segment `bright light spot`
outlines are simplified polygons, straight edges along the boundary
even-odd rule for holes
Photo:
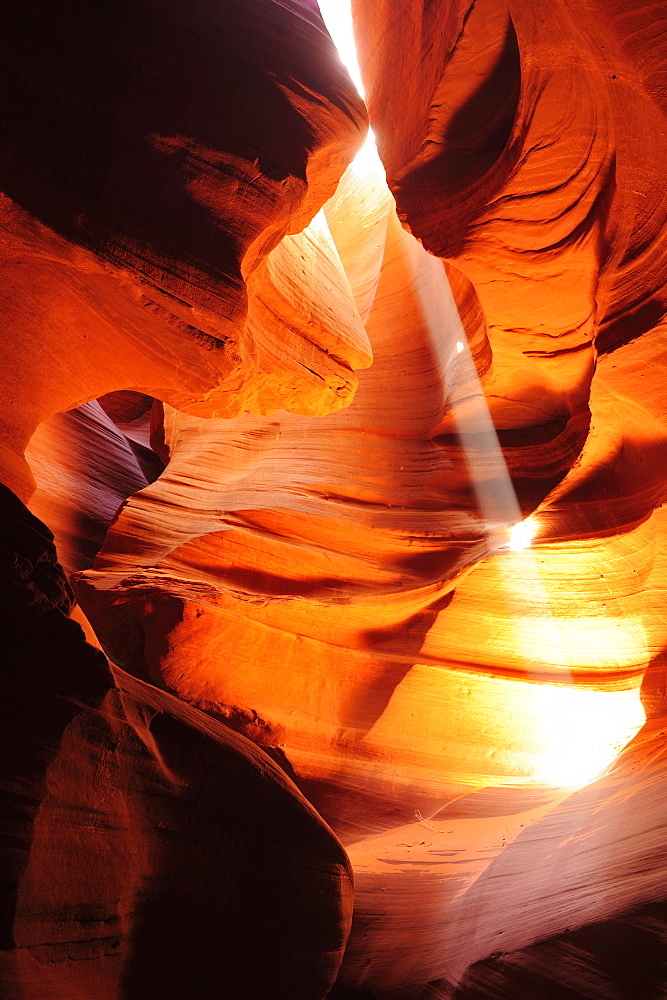
[[[537,529],[537,525],[533,519],[530,517],[513,525],[510,529],[509,549],[513,551],[521,551],[529,547]]]
[[[567,671],[590,671],[629,670],[645,660],[647,639],[643,623],[638,617],[608,618],[602,616],[562,617],[552,614],[547,607],[542,614],[529,613],[517,603],[514,614],[513,648],[525,661],[533,664],[538,671],[542,667],[552,667]],[[533,582],[535,599],[547,600],[546,592],[540,598],[539,583]]]
[[[534,733],[529,745],[521,743],[522,771],[530,779],[563,787],[580,786],[597,779],[646,721],[638,691],[601,692],[542,684],[529,684],[519,700],[529,715],[521,725]],[[469,365],[469,379],[477,379],[479,408],[471,422],[469,410],[455,408],[454,419],[482,512],[490,525],[502,525],[502,537],[509,535],[509,549],[517,553],[529,548],[539,526],[533,518],[518,521],[507,531],[506,525],[520,516],[518,502],[470,352],[461,360]],[[519,645],[527,663],[554,663],[568,672],[581,664],[599,665],[620,660],[626,636],[618,629],[592,619],[583,619],[577,624],[548,615],[540,622],[516,609],[515,622]],[[414,272],[415,284],[426,322],[433,331],[433,343],[439,347],[444,384],[447,388],[451,361],[451,340],[441,334],[447,328],[456,330],[456,353],[463,354],[466,346],[465,333],[442,265],[414,241],[405,243],[406,257]],[[350,0],[318,0],[322,16],[340,57],[363,98],[364,92],[356,53]],[[371,131],[350,170],[355,198],[359,201],[368,184],[384,198],[388,190]],[[394,742],[402,732],[412,748],[418,736],[392,717],[390,704],[373,731],[388,727]],[[633,634],[628,636],[627,657],[631,662],[636,645]],[[538,600],[546,594],[539,578],[534,585]],[[429,746],[430,732],[422,727],[421,735]],[[376,285],[384,241],[379,246]],[[363,210],[370,212],[371,201],[367,199]],[[343,204],[347,195],[344,189],[340,195]],[[508,592],[514,594],[516,581]]]
[[[354,36],[351,6],[351,0],[319,0],[319,6],[322,17],[338,51],[341,60],[346,67],[361,96],[364,97],[364,90],[357,58],[356,47]]]
[[[355,157],[353,164],[355,174],[367,176],[380,183],[383,193],[387,190],[384,168],[380,160],[373,131],[369,129],[365,142]]]
[[[534,757],[536,780],[562,787],[587,785],[602,774],[644,724],[646,716],[637,690],[602,692],[566,687],[539,685],[534,690],[535,711],[541,730],[545,749]]]

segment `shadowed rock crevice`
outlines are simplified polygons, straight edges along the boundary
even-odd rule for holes
[[[461,248],[456,242],[464,241],[467,229],[483,211],[488,199],[499,192],[516,163],[516,152],[508,148],[518,110],[521,84],[521,65],[516,33],[509,13],[492,0],[477,0],[465,22],[465,27],[449,60],[432,100],[431,115],[424,143],[417,157],[396,176],[394,188],[400,208],[401,217],[418,228],[422,239],[440,241],[445,234],[440,231],[431,238],[427,216],[419,214],[419,206],[429,200],[456,202],[457,210],[450,221],[447,252],[440,250],[440,255],[455,257]]]

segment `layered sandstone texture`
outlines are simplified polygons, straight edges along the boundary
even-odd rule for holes
[[[343,301],[305,316],[300,307],[312,281],[300,235],[281,244],[285,233],[300,233],[328,197],[366,132],[364,108],[337,56],[316,9],[299,1],[257,0],[222,5],[139,2],[90,6],[75,0],[58,9],[34,0],[13,9],[3,29],[0,92],[5,129],[0,166],[3,314],[12,333],[5,372],[12,390],[3,397],[4,446],[20,453],[39,423],[56,413],[116,389],[146,391],[194,413],[226,415],[287,405],[308,413],[325,413],[349,401],[356,383],[352,369],[371,360],[362,324]],[[284,272],[301,262],[301,289],[285,288]],[[29,380],[20,377],[37,338],[41,349]],[[10,485],[28,495],[19,461],[14,460]]]
[[[37,1000],[195,996],[212,999],[220,995],[221,978],[230,995],[262,1000],[269,975],[274,995],[289,1000],[296,995],[321,1000],[335,977],[351,916],[351,877],[347,858],[332,834],[277,766],[247,740],[168,694],[108,666],[103,654],[85,642],[82,628],[68,617],[73,598],[47,530],[2,486],[2,599],[8,613],[2,636],[3,913],[0,990],[3,997]]]
[[[659,3],[596,0],[352,0],[372,136],[345,170],[365,136],[365,113],[310,0],[229,0],[219,5],[145,1],[107,11],[71,4],[56,14],[28,2],[9,17],[2,83],[10,135],[0,159],[7,280],[0,295],[15,332],[7,373],[4,483],[21,493],[52,530],[82,607],[74,613],[114,665],[111,671],[67,616],[72,603],[45,527],[7,496],[9,611],[12,643],[7,699],[9,941],[4,982],[13,1000],[177,996],[322,1000],[341,969],[332,997],[428,1000],[660,997],[665,990],[666,758],[667,360],[665,214],[667,16]],[[75,26],[53,47],[63,15]]]
[[[615,918],[664,895],[664,619],[666,458],[664,189],[665,127],[660,76],[664,36],[659,7],[570,2],[364,3],[354,5],[369,114],[383,166],[365,149],[309,231],[312,269],[325,275],[333,258],[342,268],[375,357],[349,406],[325,418],[283,413],[208,421],[166,405],[155,441],[168,465],[158,480],[124,504],[92,569],[78,577],[78,594],[105,647],[128,670],[214,716],[286,761],[300,787],[344,841],[355,871],[355,920],[342,971],[348,987],[401,998],[446,997],[475,964],[497,953],[514,954],[534,942]],[[488,996],[510,996],[514,987],[500,975]]]
[[[164,465],[148,442],[153,396],[197,415],[273,411],[278,405],[321,415],[348,402],[357,383],[354,369],[370,363],[368,339],[337,260],[330,251],[321,273],[332,293],[317,311],[308,251],[318,223],[303,237],[365,136],[366,113],[313,4],[292,0],[184,4],[161,2],[47,4],[31,0],[6,13],[1,40],[0,98],[4,122],[0,156],[0,246],[4,324],[0,464],[2,614],[0,995],[8,1000],[121,1000],[194,996],[323,1000],[336,977],[352,918],[352,882],[349,861],[338,840],[280,766],[242,734],[108,662],[90,625],[74,603],[66,573],[89,568],[121,503],[157,477]]]

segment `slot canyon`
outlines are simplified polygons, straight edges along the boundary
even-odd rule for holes
[[[0,244],[4,319],[0,457],[2,630],[0,1000],[667,1000],[667,91],[667,3],[659,0],[324,0],[24,0],[7,8],[0,37]]]

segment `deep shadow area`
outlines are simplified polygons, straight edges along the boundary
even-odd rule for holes
[[[667,900],[645,905],[625,916],[584,926],[511,953],[499,953],[472,965],[457,988],[443,981],[407,989],[400,996],[400,1000],[664,1000],[667,995]],[[338,984],[330,994],[330,1000],[381,1000],[376,994],[365,990],[357,991]]]
[[[495,956],[471,967],[460,986],[451,994],[453,1000],[570,1000],[662,1000],[667,994],[667,901],[645,905],[626,916],[589,925],[508,954]]]

